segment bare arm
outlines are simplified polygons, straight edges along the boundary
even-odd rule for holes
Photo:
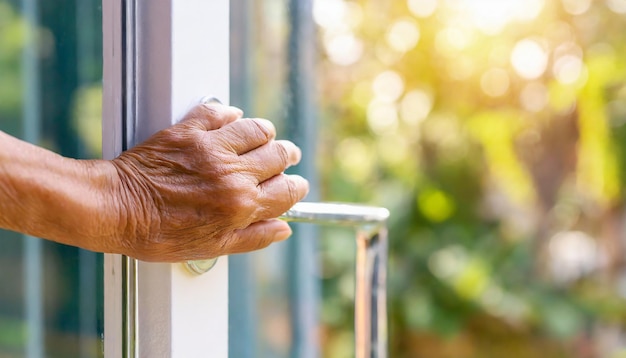
[[[300,150],[291,142],[274,140],[275,131],[270,122],[259,119],[238,119],[242,113],[233,107],[200,105],[194,108],[181,123],[158,133],[144,143],[126,152],[112,161],[68,159],[0,132],[0,227],[95,251],[126,254],[143,260],[173,262],[255,250],[288,237],[292,233],[287,224],[275,218],[307,194],[308,184],[302,177],[282,174],[285,168],[300,161]]]
[[[116,235],[116,228],[112,225],[105,225],[103,212],[114,210],[111,201],[106,198],[106,188],[112,187],[114,168],[112,163],[105,161],[79,161],[62,157],[54,153],[22,141],[0,132],[0,227],[77,246],[99,251],[113,251],[113,246],[110,240],[93,240],[97,237],[111,237]]]

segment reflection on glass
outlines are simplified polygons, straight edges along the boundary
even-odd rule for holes
[[[100,157],[101,67],[101,3],[97,0],[58,3],[35,0],[0,0],[0,105],[0,130],[22,139],[48,148],[65,156],[80,158]],[[0,232],[0,357],[102,357],[103,307],[102,296],[102,256],[97,254],[9,232]]]

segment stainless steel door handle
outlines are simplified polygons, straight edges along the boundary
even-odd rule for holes
[[[301,202],[294,205],[291,209],[280,217],[287,221],[342,225],[350,226],[356,228],[356,245],[357,251],[356,262],[355,319],[355,357],[360,358],[387,358],[387,315],[386,296],[387,252],[388,242],[386,222],[390,214],[386,208],[350,204]]]
[[[307,202],[301,202],[296,204],[279,218],[288,221],[350,226],[356,228],[356,245],[357,249],[356,262],[355,323],[355,357],[360,358],[387,358],[387,320],[386,291],[387,255],[387,228],[386,223],[390,212],[384,208],[350,204]],[[199,274],[209,271],[215,263],[217,258],[208,260],[188,261],[186,265],[190,271]]]

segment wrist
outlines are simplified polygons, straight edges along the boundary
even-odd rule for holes
[[[121,241],[123,237],[120,233],[121,210],[117,196],[120,191],[120,181],[115,167],[111,161],[99,160],[78,160],[66,158],[47,150],[22,141],[0,132],[0,227],[18,232],[96,251],[118,253],[122,251]]]
[[[124,253],[122,222],[124,217],[119,196],[121,186],[117,170],[112,161],[106,160],[73,160],[77,167],[79,182],[84,184],[79,191],[82,201],[79,206],[82,218],[84,240],[78,246],[95,251],[109,253]]]

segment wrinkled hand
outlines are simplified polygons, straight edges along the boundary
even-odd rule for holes
[[[121,253],[146,261],[178,262],[193,259],[203,259],[228,254],[245,252],[263,248],[274,242],[286,239],[291,233],[289,226],[276,218],[305,196],[308,190],[308,182],[300,176],[282,174],[286,168],[300,162],[301,152],[292,142],[275,139],[275,128],[269,121],[262,119],[240,119],[242,112],[236,108],[219,105],[198,105],[178,124],[159,132],[142,144],[127,151],[112,161],[119,177],[119,186],[111,199],[118,213],[120,240],[117,244]]]

